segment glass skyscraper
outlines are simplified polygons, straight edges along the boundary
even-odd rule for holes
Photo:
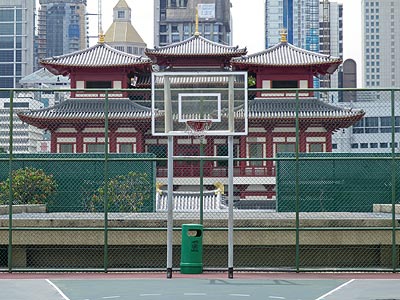
[[[298,47],[315,52],[319,52],[319,0],[266,0],[265,8],[266,12],[265,29],[266,49],[278,43],[280,39],[279,33],[283,28],[287,30],[287,36],[288,42]]]
[[[192,36],[196,32],[195,24],[196,9],[200,3],[204,9],[199,11],[199,26],[198,30],[202,36],[212,41],[226,45],[231,45],[231,27],[230,0],[209,0],[205,1],[199,0],[154,0],[154,44],[157,46],[163,46],[184,40]],[[207,16],[202,15],[206,12]]]
[[[0,88],[14,88],[19,87],[19,80],[23,77],[33,72],[34,54],[34,23],[35,1],[17,0],[0,0]],[[0,92],[0,97],[9,97],[9,92]]]
[[[40,6],[38,14],[38,59],[65,54],[87,48],[89,44],[87,34],[88,23],[86,16],[86,0],[39,0]]]

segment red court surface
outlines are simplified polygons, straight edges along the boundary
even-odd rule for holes
[[[134,299],[179,300],[201,299],[208,300],[235,300],[239,298],[255,299],[307,300],[400,300],[400,274],[386,273],[251,273],[236,272],[233,279],[228,279],[225,272],[206,273],[193,275],[174,273],[172,279],[167,279],[165,273],[148,273],[10,273],[0,273],[0,300],[96,300],[105,299],[128,300]]]
[[[236,272],[233,279],[266,279],[270,280],[279,279],[396,279],[400,280],[400,273],[382,272],[362,272],[358,273],[348,272],[309,272],[305,273],[287,272]],[[163,279],[167,277],[165,272],[115,272],[106,273],[82,272],[42,273],[22,273],[16,272],[12,273],[4,272],[0,272],[0,279],[88,279],[86,280],[95,279]],[[228,279],[228,275],[227,272],[204,272],[201,274],[181,274],[178,272],[174,272],[172,279],[177,278],[210,279]]]

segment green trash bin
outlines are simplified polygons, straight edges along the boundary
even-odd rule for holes
[[[181,255],[180,272],[183,274],[201,274],[203,271],[203,263],[202,259],[203,253],[203,247],[202,243],[203,233],[203,226],[199,224],[182,224],[182,234]]]

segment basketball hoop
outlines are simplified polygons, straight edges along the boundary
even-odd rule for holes
[[[187,120],[185,121],[186,125],[186,131],[188,135],[203,140],[205,136],[207,131],[211,128],[212,124],[212,120],[208,119],[190,119],[192,120]]]

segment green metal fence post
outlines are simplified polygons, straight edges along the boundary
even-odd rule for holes
[[[105,91],[105,107],[104,111],[105,119],[105,137],[104,160],[105,158],[104,165],[104,181],[105,185],[104,198],[104,272],[108,272],[108,202],[109,204],[108,197],[108,160],[109,156],[108,145],[109,145],[108,138],[108,118],[109,106],[108,91]]]
[[[10,103],[9,110],[10,108],[9,135],[9,183],[10,181],[9,188],[9,211],[8,242],[8,272],[12,273],[12,269],[13,259],[12,261],[13,253],[13,246],[12,248],[13,241],[13,237],[12,222],[13,218],[12,209],[13,204],[12,181],[12,173],[13,165],[12,167],[13,157],[13,107],[14,91],[10,91]]]
[[[391,131],[391,137],[392,145],[391,149],[392,153],[391,174],[392,184],[391,196],[392,204],[392,264],[393,272],[396,272],[397,262],[396,236],[396,213],[395,209],[396,197],[396,170],[395,137],[395,95],[394,90],[391,90],[391,122],[392,126]]]
[[[295,157],[296,161],[295,182],[296,180],[295,189],[295,198],[296,204],[295,202],[296,220],[295,219],[296,226],[296,248],[295,246],[296,252],[295,262],[296,266],[296,272],[299,272],[300,259],[299,230],[299,206],[300,208],[299,201],[299,144],[300,140],[299,129],[299,92],[297,89],[296,94],[296,142]]]

